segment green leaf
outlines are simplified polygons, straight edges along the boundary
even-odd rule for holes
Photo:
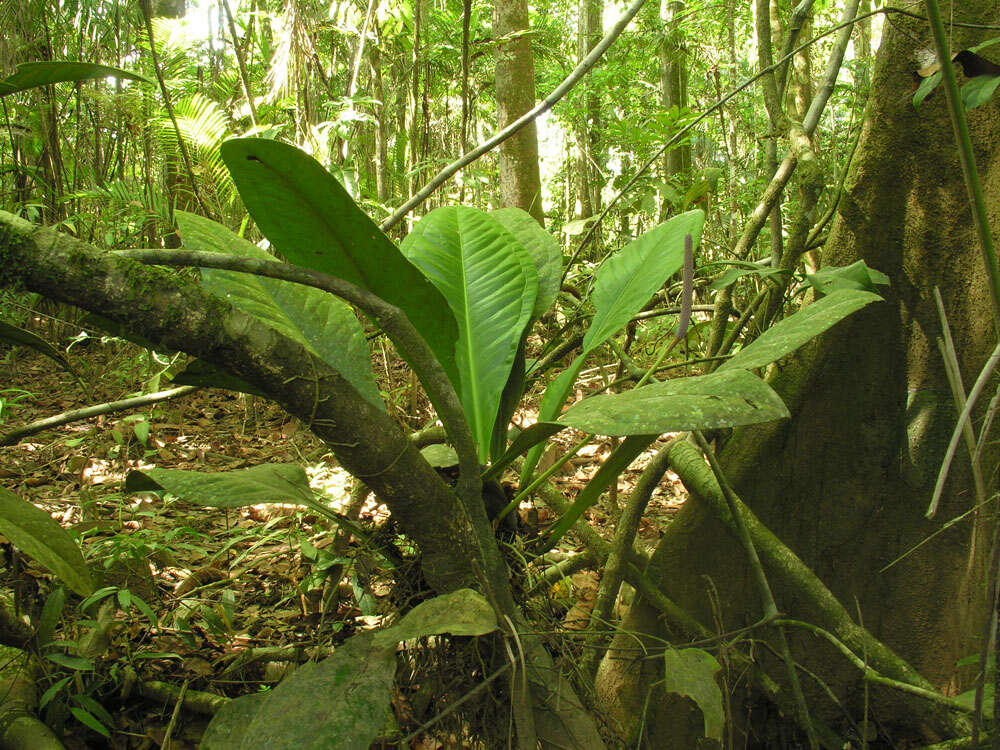
[[[27,346],[57,362],[79,381],[80,377],[63,354],[46,340],[28,331],[0,321],[0,342],[6,342],[11,344]]]
[[[962,86],[961,95],[965,108],[969,110],[987,103],[993,96],[1000,83],[1000,76],[983,75],[974,77]]]
[[[610,486],[631,463],[637,457],[656,439],[657,435],[638,435],[628,437],[618,446],[601,466],[583,490],[580,491],[570,508],[551,529],[535,553],[540,555],[554,547],[559,541],[583,515],[585,511],[597,501],[606,488]]]
[[[67,595],[64,586],[57,586],[47,597],[38,621],[38,628],[36,634],[36,643],[41,650],[55,639],[55,631],[65,606]]]
[[[699,209],[675,216],[636,239],[608,259],[597,272],[591,299],[595,308],[595,315],[582,343],[585,352],[591,351],[623,328],[664,283],[682,267],[685,235],[691,233],[694,247],[698,247],[704,222],[704,213]]]
[[[596,434],[616,436],[661,434],[666,432],[714,429],[761,423],[788,417],[789,413],[781,398],[762,380],[744,369],[726,369],[706,375],[667,380],[616,394],[591,396],[569,408],[559,420],[563,424]]]
[[[762,367],[789,354],[857,310],[871,303],[883,300],[878,295],[865,291],[845,289],[833,292],[777,323],[749,345],[745,346],[733,357],[721,366],[718,371],[740,368],[750,370]]]
[[[537,291],[537,274],[531,257],[521,244],[496,220],[478,210],[466,207],[442,207],[424,216],[402,242],[401,249],[427,276],[448,302],[458,326],[459,337],[455,355],[460,398],[478,447],[481,461],[486,459],[502,392],[508,380],[520,339],[532,312]]]
[[[261,320],[282,334],[302,344],[339,373],[369,402],[384,410],[384,406],[371,369],[370,356],[363,328],[351,308],[338,298],[321,290],[293,283],[241,273],[211,269],[202,269],[202,286],[215,295],[225,299],[235,307]],[[269,254],[216,222],[193,214],[177,211],[176,216],[184,246],[190,250],[222,253],[243,257],[273,259]]]
[[[45,655],[45,658],[63,667],[79,671],[89,671],[94,668],[94,664],[92,660],[83,657],[59,653],[54,653]]]
[[[144,337],[135,334],[127,329],[125,325],[95,313],[87,312],[80,321],[81,328],[96,328],[114,337],[120,338],[131,342],[142,348],[163,353],[169,351],[165,345],[155,343]]]
[[[440,443],[436,443],[423,447],[420,452],[423,458],[435,469],[449,469],[457,467],[459,462],[458,456],[455,450],[449,446]]]
[[[201,750],[251,750],[263,747],[275,750],[338,748],[367,748],[389,717],[396,648],[399,642],[444,633],[466,636],[484,635],[497,629],[496,614],[483,596],[469,589],[462,589],[421,603],[394,625],[377,633],[365,632],[348,639],[328,658],[318,663],[307,663],[291,674],[270,693],[247,696],[232,701],[216,714],[205,733],[200,746]]]
[[[457,381],[454,356],[457,328],[444,297],[399,250],[355,203],[336,179],[311,157],[293,146],[262,139],[234,139],[222,144],[221,152],[249,212],[279,253],[289,262],[326,273],[355,283],[403,310],[453,380]]]
[[[562,255],[559,244],[555,237],[541,226],[532,216],[522,209],[514,207],[492,210],[489,215],[498,220],[509,232],[515,236],[530,254],[535,265],[538,278],[538,290],[531,319],[539,319],[554,302],[559,292],[562,270]]]
[[[110,731],[90,713],[84,709],[76,707],[71,707],[70,711],[74,717],[89,728],[110,739]]]
[[[265,464],[247,469],[211,473],[171,469],[152,469],[131,471],[126,478],[126,491],[131,492],[154,491],[166,491],[188,502],[207,507],[234,508],[257,504],[283,503],[312,506],[313,498],[305,472],[301,467],[295,464]]]
[[[93,591],[94,585],[80,549],[66,530],[46,512],[23,500],[7,489],[0,487],[0,532],[16,547],[51,572],[79,596],[85,597]]]
[[[663,688],[666,692],[678,694],[689,698],[697,704],[703,715],[706,737],[722,742],[725,718],[721,691],[714,677],[722,668],[712,655],[700,649],[691,649],[676,650],[668,648],[665,652],[665,679]]]
[[[437,596],[418,605],[394,625],[378,633],[375,640],[376,644],[394,648],[397,643],[423,637],[448,633],[457,636],[480,636],[495,631],[498,627],[495,612],[487,600],[480,594],[470,589],[461,589],[450,593]]]
[[[714,290],[718,291],[729,286],[742,277],[748,275],[754,275],[764,279],[774,275],[787,274],[787,271],[773,268],[768,265],[758,264],[749,264],[743,265],[741,262],[740,267],[729,268],[720,276],[711,282],[710,288]]]
[[[390,715],[391,688],[395,671],[395,645],[378,645],[374,633],[367,632],[353,636],[338,647],[334,654],[321,662],[303,664],[266,696],[254,695],[234,700],[211,721],[201,745],[202,750],[255,750],[262,747],[271,750],[319,750],[323,748],[368,748]]]
[[[183,370],[172,377],[172,382],[177,385],[186,385],[216,388],[240,392],[267,398],[266,394],[259,388],[244,379],[223,370],[214,365],[203,360],[195,359],[188,363]]]
[[[953,697],[956,702],[970,710],[973,710],[975,706],[976,689],[974,688]],[[984,684],[983,699],[983,706],[993,705],[995,692],[995,683],[988,681]]]
[[[134,80],[147,83],[153,83],[149,79],[139,74],[117,68],[85,62],[67,61],[25,63],[18,65],[14,74],[6,78],[0,80],[0,96],[4,96],[17,92],[53,83],[99,79],[110,77]]]
[[[942,73],[938,70],[931,75],[923,79],[919,85],[913,97],[913,104],[914,108],[919,110],[921,104],[940,83],[942,79]]]
[[[520,339],[508,379],[501,393],[497,415],[495,419],[490,445],[489,456],[491,461],[502,455],[506,447],[509,435],[509,426],[522,400],[526,384],[526,344],[528,332],[527,326]]]
[[[877,293],[877,286],[890,286],[889,276],[869,267],[863,260],[859,260],[846,267],[825,266],[816,273],[806,275],[807,285],[813,286],[819,294],[828,294],[839,289],[858,289]]]
[[[271,693],[253,693],[229,701],[220,707],[205,730],[199,745],[199,750],[236,750],[253,741],[249,734],[250,724],[270,697]]]

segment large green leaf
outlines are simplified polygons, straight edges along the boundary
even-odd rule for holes
[[[48,513],[21,499],[7,489],[0,487],[0,532],[17,548],[50,571],[72,590],[82,597],[89,596],[95,589],[80,549],[70,535]]]
[[[460,397],[479,449],[481,460],[486,460],[501,395],[509,376],[521,336],[532,312],[537,291],[537,274],[529,252],[496,220],[478,210],[466,207],[442,207],[422,218],[402,243],[401,249],[426,275],[445,297],[458,323],[459,336],[455,357],[459,378]]]
[[[685,235],[691,233],[694,247],[698,247],[704,222],[704,212],[693,210],[676,216],[639,237],[606,261],[598,271],[591,299],[596,312],[583,341],[583,351],[566,370],[550,383],[543,395],[539,409],[538,421],[552,421],[558,416],[589,353],[624,327],[649,299],[683,264]],[[521,484],[528,482],[541,455],[543,446],[537,446],[527,453],[522,469]]]
[[[421,603],[394,625],[377,633],[361,633],[349,639],[326,660],[301,666],[264,698],[254,695],[236,699],[210,723],[201,746],[202,750],[251,750],[264,747],[275,750],[342,748],[364,750],[375,738],[388,718],[397,644],[401,641],[446,633],[467,636],[483,635],[497,629],[496,614],[483,596],[467,588]]]
[[[279,332],[301,343],[346,378],[364,398],[380,408],[385,409],[370,366],[370,356],[364,332],[354,313],[348,305],[332,295],[311,287],[237,272],[202,269],[202,284],[209,292],[225,299],[232,305],[261,320]],[[224,253],[244,257],[272,259],[268,253],[215,222],[193,214],[177,211],[176,216],[184,246],[189,250]]]
[[[518,239],[532,257],[538,277],[538,290],[531,316],[531,321],[539,319],[555,301],[560,287],[562,267],[562,256],[558,241],[524,210],[516,207],[493,210],[489,215],[498,220],[512,235]],[[523,396],[525,385],[525,343],[531,324],[530,320],[523,333],[510,377],[501,397],[500,407],[491,441],[490,458],[495,459],[503,453],[507,440],[508,426]]]
[[[395,645],[377,644],[374,633],[366,632],[353,636],[336,649],[333,655],[318,663],[306,663],[297,669],[262,699],[255,694],[233,700],[228,710],[212,720],[205,734],[213,741],[201,745],[202,750],[324,750],[331,748],[362,750],[368,748],[390,716],[391,688],[395,671]]]
[[[268,398],[267,394],[261,389],[244,379],[203,360],[196,359],[191,361],[178,373],[171,378],[172,382],[178,385],[187,385],[231,390],[261,397]]]
[[[236,750],[248,741],[248,733],[251,723],[270,696],[266,691],[250,694],[228,701],[216,712],[202,736],[198,750]]]
[[[420,604],[401,618],[398,623],[378,633],[375,642],[393,647],[400,642],[435,635],[448,634],[459,636],[480,636],[498,630],[496,614],[489,602],[479,593],[470,589],[461,589],[450,593],[437,596]]]
[[[703,715],[706,737],[722,742],[725,718],[721,691],[714,677],[722,668],[714,657],[706,651],[694,648],[679,650],[668,648],[665,652],[665,678],[663,688],[665,692],[678,694],[690,698],[697,704]]]
[[[0,80],[0,97],[44,85],[61,82],[78,81],[111,77],[122,79],[130,79],[147,83],[152,83],[149,79],[139,74],[117,68],[85,62],[70,61],[27,62],[18,65],[14,74]]]
[[[704,222],[704,213],[699,209],[674,216],[630,243],[607,260],[597,272],[591,300],[595,308],[595,315],[584,339],[583,350],[591,351],[623,328],[651,297],[683,264],[685,234],[691,234],[694,248],[698,246]]]
[[[25,345],[54,360],[80,381],[79,376],[62,352],[44,339],[31,332],[0,321],[0,342],[5,342],[17,345]]]
[[[509,232],[515,236],[528,251],[535,265],[538,278],[538,290],[532,315],[533,320],[542,316],[554,302],[559,292],[562,270],[562,255],[559,244],[555,237],[541,226],[532,216],[522,209],[515,207],[509,207],[491,211],[490,215],[499,221]]]
[[[669,380],[615,394],[592,396],[570,407],[560,418],[561,423],[592,433],[616,436],[657,434],[679,431],[715,429],[760,423],[788,417],[789,413],[781,398],[762,380],[745,370],[729,369],[705,375]]]
[[[857,310],[873,302],[882,301],[881,297],[870,292],[853,289],[841,289],[831,293],[777,323],[720,367],[718,371],[742,368],[748,370],[762,367],[791,353]]]
[[[241,197],[256,222],[280,254],[291,263],[327,273],[359,285],[403,310],[430,347],[453,381],[457,382],[454,355],[457,328],[445,298],[398,249],[355,203],[337,180],[311,157],[293,146],[265,139],[234,139],[222,144],[221,153],[234,179]]]
[[[841,289],[857,289],[877,293],[877,286],[883,285],[887,286],[891,284],[888,276],[867,266],[864,260],[859,260],[850,265],[842,267],[832,266],[825,266],[814,274],[806,274],[806,283],[814,288],[818,295],[825,295]]]
[[[155,468],[130,472],[126,480],[126,489],[131,492],[164,490],[186,501],[206,507],[233,508],[256,504],[283,503],[311,506],[313,499],[306,474],[298,464],[265,464],[246,469],[211,473],[184,470]]]

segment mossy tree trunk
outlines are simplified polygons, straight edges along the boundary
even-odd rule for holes
[[[943,531],[944,524],[974,507],[975,497],[964,446],[957,456],[936,518],[925,519],[940,460],[957,416],[936,342],[942,331],[932,292],[940,286],[967,390],[997,341],[986,279],[942,89],[915,111],[912,102],[921,50],[934,49],[924,22],[894,15],[885,28],[861,140],[822,259],[826,266],[845,266],[859,259],[891,276],[884,302],[857,314],[771,373],[771,382],[788,401],[792,419],[735,433],[722,456],[729,480],[758,517],[814,570],[856,619],[948,695],[966,688],[975,672],[956,669],[957,659],[980,651],[979,637],[988,608],[985,586],[992,506]],[[668,529],[654,555],[651,569],[669,595],[711,629],[731,630],[759,621],[762,612],[739,544],[694,497]],[[662,659],[634,659],[636,639],[622,634],[602,665],[598,688],[604,707],[634,735],[642,724],[650,748],[694,747],[689,733],[699,734],[702,720],[689,704],[675,711],[653,688],[662,675]],[[814,639],[792,637],[793,656],[827,683],[860,725],[866,696],[860,674],[840,656]],[[994,231],[1000,230],[1000,105],[995,101],[970,112],[970,125]],[[871,690],[868,713],[889,736],[936,740],[917,715],[902,715],[888,690]],[[622,631],[644,633],[646,646],[654,651],[672,637],[651,607],[639,598],[629,612]],[[775,585],[778,608],[791,616],[825,625],[795,589]],[[955,22],[995,23],[996,0],[973,0],[955,5]],[[809,678],[803,678],[812,711],[840,730],[845,720]],[[957,51],[987,39],[993,32],[955,28],[951,48]],[[765,649],[754,650],[776,680],[782,673]],[[995,457],[985,463],[987,495],[995,488]]]

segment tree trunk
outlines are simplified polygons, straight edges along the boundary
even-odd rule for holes
[[[527,0],[496,0],[494,7],[494,37],[497,43],[495,84],[499,125],[502,129],[531,109],[535,103],[534,66],[529,39],[526,35],[528,28]],[[500,205],[520,207],[532,215],[540,224],[544,224],[536,126],[533,121],[499,147]]]
[[[976,505],[966,455],[959,451],[939,511],[932,521],[924,516],[956,414],[936,342],[941,329],[933,298],[934,285],[940,285],[967,390],[996,342],[986,280],[942,90],[936,92],[917,113],[912,104],[917,49],[933,48],[925,23],[897,17],[887,26],[872,83],[872,98],[852,170],[823,257],[825,266],[845,266],[859,259],[891,276],[892,286],[883,290],[884,300],[843,323],[771,374],[772,385],[786,398],[792,419],[737,432],[722,454],[728,479],[755,514],[821,578],[856,620],[948,695],[967,687],[975,671],[958,671],[956,660],[982,650],[979,639],[989,606],[984,591],[990,522],[981,514],[945,530],[943,525]],[[661,579],[668,595],[712,629],[728,631],[759,621],[761,613],[740,546],[694,497],[663,535],[649,572]],[[655,653],[670,636],[649,604],[638,598],[602,666],[597,689],[604,707],[633,736],[643,727],[649,748],[694,748],[702,719],[688,702],[674,712],[653,684],[662,678],[662,659],[635,660],[636,633],[646,633],[645,645]],[[859,725],[866,711],[893,740],[937,741],[937,732],[918,715],[899,712],[898,693],[865,685],[858,671],[840,655],[815,640],[792,637],[793,656],[832,689]],[[995,231],[1000,228],[1000,153],[994,136],[1000,126],[1000,106],[995,101],[970,112],[970,126]],[[827,625],[800,591],[772,578],[779,610],[822,627]],[[955,22],[989,23],[996,10],[994,0],[976,0],[956,6]],[[843,719],[808,678],[804,684],[812,713],[840,730]],[[960,50],[986,39],[989,33],[955,27],[952,49]],[[776,680],[782,676],[766,650],[759,650],[762,664]],[[747,731],[757,733],[762,710],[749,715]],[[993,476],[996,455],[983,471]]]
[[[601,109],[600,96],[589,79],[583,82],[585,98],[583,116],[577,131],[578,158],[577,163],[577,189],[579,204],[578,218],[584,219],[593,216],[601,211],[602,175],[603,159],[600,153]],[[577,57],[578,62],[584,59],[602,38],[603,0],[581,0],[579,7],[578,24]]]
[[[683,31],[680,25],[686,10],[685,3],[680,0],[661,0],[660,9],[660,18],[663,36],[659,51],[661,88],[663,105],[668,110],[675,107],[682,111],[688,104],[687,85],[688,77],[687,54]],[[678,177],[691,169],[691,151],[689,143],[669,149],[664,157],[665,176],[679,187]]]

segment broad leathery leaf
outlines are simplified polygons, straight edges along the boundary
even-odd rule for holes
[[[489,453],[490,461],[494,461],[504,453],[509,436],[509,426],[524,394],[526,383],[526,343],[528,331],[527,326],[521,337],[508,378],[500,397],[498,409],[492,432]]]
[[[221,152],[249,212],[277,251],[291,263],[323,272],[359,285],[402,310],[426,342],[453,381],[458,380],[453,357],[458,328],[443,296],[355,203],[339,182],[311,157],[293,146],[265,139],[232,139],[222,145]]]
[[[913,103],[914,109],[919,110],[921,104],[940,83],[942,79],[942,74],[939,70],[922,79],[913,97]]]
[[[89,596],[94,590],[94,585],[80,549],[66,530],[45,511],[18,497],[10,491],[0,486],[0,532],[17,548],[51,572],[75,593],[83,597]]]
[[[891,286],[889,276],[869,267],[863,260],[859,260],[854,263],[844,267],[830,266],[825,266],[814,274],[806,274],[806,282],[815,288],[818,294],[828,294],[839,289],[860,289],[865,291],[876,292],[878,286]]]
[[[418,605],[392,626],[376,633],[375,644],[394,649],[399,642],[445,633],[458,636],[480,636],[498,630],[496,614],[487,600],[480,594],[470,589],[461,589],[450,593],[440,595]]]
[[[785,270],[772,268],[768,265],[737,262],[733,263],[739,267],[729,268],[720,276],[711,282],[710,288],[716,291],[719,291],[733,284],[740,278],[751,274],[764,279],[774,275],[787,275]]]
[[[965,108],[969,110],[987,103],[993,96],[1000,83],[1000,75],[986,75],[973,78],[963,85],[961,89],[961,95]]]
[[[538,288],[531,319],[523,332],[510,377],[501,396],[500,406],[491,441],[490,458],[495,459],[502,454],[506,446],[509,423],[523,396],[525,385],[525,344],[532,322],[539,319],[555,301],[560,287],[562,267],[562,256],[558,241],[524,210],[516,207],[510,207],[491,211],[489,215],[497,220],[520,241],[532,258],[538,278]]]
[[[120,79],[129,79],[152,84],[150,79],[137,73],[93,63],[73,61],[49,61],[43,62],[22,63],[18,65],[14,74],[0,80],[0,97],[21,91],[54,83],[79,81],[114,77]]]
[[[721,366],[717,371],[742,368],[748,370],[757,369],[786,356],[862,307],[874,302],[883,301],[880,296],[870,292],[850,289],[842,289],[825,296],[777,323]]]
[[[597,434],[616,436],[659,434],[667,432],[716,429],[761,423],[789,417],[789,413],[783,401],[764,381],[745,370],[727,369],[704,375],[668,380],[619,393],[592,396],[570,407],[559,420],[563,424]]]
[[[689,698],[697,704],[703,715],[706,738],[722,741],[725,720],[721,691],[715,680],[715,675],[721,670],[721,666],[711,654],[700,649],[691,649],[676,650],[668,648],[665,652],[665,679],[663,687],[665,692],[678,694]]]
[[[238,750],[246,740],[252,722],[272,693],[253,693],[228,701],[216,712],[206,729],[199,744],[199,750]]]
[[[189,362],[182,371],[172,377],[172,382],[177,385],[186,385],[215,388],[240,392],[267,398],[267,394],[261,389],[246,380],[221,369],[215,365],[198,359]]]
[[[265,464],[245,469],[222,472],[205,472],[158,468],[132,471],[126,477],[126,490],[130,492],[153,491],[166,491],[188,502],[207,507],[234,508],[257,504],[283,503],[310,506],[313,500],[307,477],[303,469],[297,464]]]
[[[553,527],[535,551],[539,555],[553,548],[559,541],[583,515],[585,511],[597,501],[606,488],[610,486],[645,449],[656,440],[657,435],[635,435],[627,438],[615,448],[585,487],[579,492],[572,505]]]
[[[390,716],[391,688],[394,677],[396,644],[387,645],[379,644],[374,633],[366,632],[353,636],[336,649],[333,655],[317,663],[307,663],[290,674],[262,701],[238,747],[242,750],[325,750],[330,748],[366,750]]]
[[[441,207],[424,216],[401,243],[402,252],[431,280],[447,301],[458,324],[459,337],[455,352],[460,398],[478,447],[480,460],[485,462],[502,392],[508,380],[520,340],[532,312],[538,285],[534,264],[526,249],[497,220],[482,212],[468,207]]]
[[[28,346],[55,361],[80,381],[80,377],[76,372],[62,352],[44,339],[31,332],[0,321],[0,342],[6,342],[11,344]]]
[[[491,211],[489,215],[498,220],[509,232],[515,236],[528,251],[535,265],[538,278],[538,290],[531,319],[538,320],[555,301],[559,291],[562,271],[562,253],[558,242],[554,236],[543,228],[533,217],[521,208],[509,207]]]
[[[682,267],[685,235],[691,234],[694,248],[699,245],[705,214],[700,210],[693,210],[676,216],[652,229],[610,257],[597,272],[591,300],[595,308],[595,315],[582,343],[584,351],[591,351],[623,328],[663,284]]]
[[[370,356],[363,328],[351,308],[337,297],[318,289],[294,283],[242,273],[202,268],[202,286],[211,293],[226,300],[235,307],[257,318],[284,335],[302,344],[344,377],[369,402],[384,410],[384,406],[371,369]],[[245,240],[218,223],[193,214],[177,211],[176,216],[183,244],[188,250],[222,253],[236,256],[274,260],[267,252]]]

